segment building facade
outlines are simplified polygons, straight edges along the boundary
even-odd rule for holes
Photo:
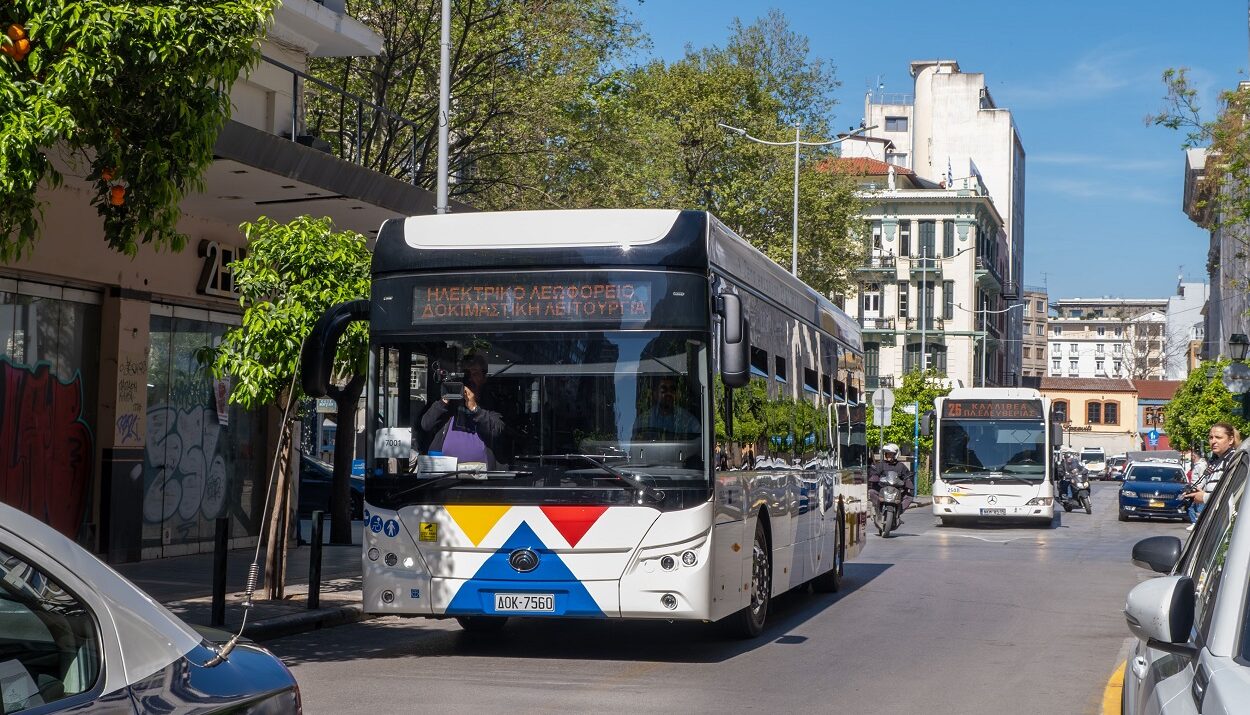
[[[1165,375],[1167,380],[1184,380],[1191,369],[1191,358],[1192,346],[1196,343],[1200,344],[1205,337],[1204,312],[1209,297],[1208,284],[1201,282],[1184,282],[1183,277],[1178,276],[1176,293],[1168,298],[1166,313],[1166,343],[1164,351]]]
[[[1119,454],[1138,449],[1140,444],[1138,423],[1137,393],[1132,381],[1122,378],[1076,378],[1047,376],[1040,379],[1040,392],[1051,399],[1052,413],[1064,426],[1064,448],[1077,451],[1087,447],[1101,447],[1107,455]]]
[[[1051,302],[1052,314],[1049,319],[1048,376],[1076,378],[1119,378],[1160,380],[1165,378],[1165,358],[1175,347],[1169,345],[1166,336],[1168,299],[1071,298]],[[1180,347],[1179,358],[1183,359],[1188,343]]]
[[[1167,450],[1172,448],[1164,426],[1164,409],[1174,396],[1183,381],[1175,380],[1138,380],[1134,382],[1138,400],[1139,450]],[[1152,433],[1155,438],[1153,445],[1151,439]]]
[[[1225,221],[1223,216],[1217,215],[1218,202],[1212,202],[1210,192],[1214,190],[1207,180],[1207,154],[1205,149],[1195,148],[1186,151],[1183,207],[1190,220],[1209,231],[1206,265],[1209,289],[1206,307],[1202,314],[1201,359],[1211,360],[1227,356],[1229,337],[1234,334],[1250,334],[1250,293],[1245,289],[1250,283],[1250,261],[1244,248],[1250,240],[1250,229],[1241,221]],[[1241,88],[1250,87],[1250,83],[1243,82]]]
[[[1024,271],[1025,152],[1010,110],[996,106],[982,73],[964,73],[954,60],[912,61],[909,68],[914,90],[912,95],[865,94],[864,122],[873,128],[868,136],[888,139],[892,144],[893,163],[913,170],[920,178],[948,186],[967,176],[973,176],[984,186],[1001,216],[1006,244],[1002,297],[1011,302],[1019,300]],[[1001,348],[1006,362],[1006,382],[1016,385],[1021,374],[1023,318],[1018,310],[1008,314]]]
[[[0,453],[20,455],[0,468],[0,498],[50,523],[110,561],[130,561],[211,550],[215,519],[228,517],[234,546],[255,543],[262,526],[267,479],[278,432],[274,410],[244,410],[227,402],[230,383],[212,379],[196,357],[240,321],[240,308],[228,264],[247,250],[238,224],[265,216],[283,222],[304,214],[332,217],[337,227],[373,236],[385,218],[433,212],[433,194],[315,148],[316,140],[304,133],[302,88],[309,57],[377,54],[382,39],[332,1],[285,0],[276,11],[269,37],[261,45],[263,61],[232,88],[233,115],[218,138],[202,192],[185,197],[179,229],[190,238],[186,251],[157,251],[143,244],[133,258],[108,249],[86,180],[68,177],[62,186],[40,193],[45,206],[42,235],[31,254],[0,269]],[[42,440],[20,439],[35,432]]]
[[[1022,366],[1022,377],[1027,378],[1037,378],[1047,375],[1048,361],[1048,347],[1047,336],[1049,311],[1046,287],[1025,286],[1022,292]]]
[[[1008,364],[1004,349],[1005,318],[1002,286],[1006,268],[1003,222],[984,186],[974,177],[960,178],[952,188],[940,187],[917,177],[912,171],[873,159],[844,157],[834,164],[859,178],[871,228],[866,263],[857,270],[858,298],[846,307],[863,327],[868,387],[891,385],[900,374],[924,367],[936,369],[955,385],[1003,385]]]

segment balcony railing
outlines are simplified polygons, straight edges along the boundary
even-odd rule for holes
[[[868,257],[864,264],[858,267],[857,270],[862,271],[892,271],[896,269],[897,259],[893,254],[887,254],[885,255],[875,255]]]
[[[1003,286],[1003,279],[996,265],[985,256],[977,256],[975,262],[975,269],[977,278],[988,277],[993,279],[999,286]]]
[[[413,121],[398,115],[373,102],[269,57],[262,57],[263,61],[290,74],[292,93],[289,128],[281,134],[296,142],[328,153],[350,163],[370,168],[417,185],[420,171],[417,157],[424,150],[423,128]],[[336,113],[345,120],[341,127],[321,127],[320,111],[314,112],[314,126],[308,126],[309,103],[337,108]],[[317,93],[331,94],[329,102]],[[326,5],[332,7],[335,0],[326,0]]]
[[[893,388],[895,385],[894,375],[866,375],[867,390],[872,391],[881,388]]]
[[[942,264],[940,260],[935,258],[912,258],[910,261],[910,272],[914,275],[920,275],[928,279],[940,279],[942,274]]]
[[[931,316],[922,321],[919,317],[910,317],[906,319],[906,326],[908,331],[917,331],[923,328],[927,331],[940,331],[945,329],[943,317]]]
[[[896,331],[896,319],[892,317],[861,317],[860,322],[862,329],[866,331]]]

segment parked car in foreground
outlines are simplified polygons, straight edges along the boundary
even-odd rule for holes
[[[1242,444],[1186,543],[1173,536],[1154,536],[1138,542],[1133,549],[1133,562],[1167,576],[1144,581],[1129,592],[1125,608],[1127,624],[1137,640],[1126,664],[1121,709],[1126,715],[1175,715],[1195,713],[1242,713],[1250,702],[1250,606],[1250,519],[1238,519],[1239,512],[1250,510],[1250,494],[1246,494],[1247,468],[1250,456]]]
[[[241,641],[224,660],[212,665],[219,648],[98,559],[49,526],[8,505],[0,504],[0,712],[149,713],[300,713],[299,686],[281,660],[255,644]]]
[[[1182,496],[1188,485],[1185,470],[1177,463],[1144,461],[1130,463],[1126,469],[1119,495],[1119,521],[1127,521],[1131,517],[1187,518],[1188,505]]]

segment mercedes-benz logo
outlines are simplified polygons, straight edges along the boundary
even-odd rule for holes
[[[997,502],[997,497],[994,495],[989,495],[987,498],[987,503],[992,504],[996,504]]]
[[[532,571],[538,566],[539,558],[536,552],[528,548],[521,548],[511,552],[508,559],[509,564],[515,570],[522,573],[527,573]]]

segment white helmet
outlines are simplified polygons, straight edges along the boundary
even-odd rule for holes
[[[889,443],[884,445],[882,449],[882,454],[890,453],[899,454],[899,446],[894,443]]]

